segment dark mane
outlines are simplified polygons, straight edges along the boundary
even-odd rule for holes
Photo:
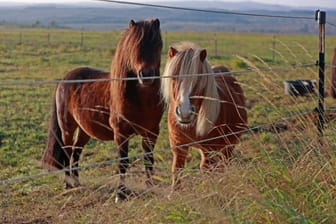
[[[137,77],[138,69],[130,66],[132,65],[137,65],[144,61],[153,63],[152,65],[155,69],[155,73],[159,75],[160,62],[162,46],[162,41],[160,27],[160,23],[158,19],[154,20],[143,20],[135,22],[131,20],[127,29],[122,34],[119,42],[117,46],[111,67],[111,78],[118,78]],[[111,81],[111,95],[115,99],[114,102],[123,102],[116,98],[123,98],[125,93],[127,81],[121,80]]]

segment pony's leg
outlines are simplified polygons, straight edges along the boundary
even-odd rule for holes
[[[72,152],[69,169],[70,169],[70,176],[73,180],[74,184],[75,187],[80,185],[79,178],[79,173],[78,169],[79,165],[79,161],[80,155],[86,143],[89,141],[90,137],[80,128],[79,127],[76,142],[72,150]]]
[[[64,185],[64,189],[69,189],[74,187],[75,186],[73,178],[71,176],[71,170],[70,163],[72,155],[73,150],[73,146],[71,145],[66,145],[63,147],[63,151],[64,151],[66,155],[64,159],[64,167],[66,170],[65,169]]]
[[[185,166],[186,160],[188,153],[188,147],[177,147],[179,148],[175,148],[172,150],[173,156],[172,171],[173,175],[172,180],[172,184],[173,190],[179,187],[180,183],[179,176],[181,171]]]
[[[147,179],[146,180],[147,187],[152,187],[154,184],[152,179],[153,171],[154,159],[153,150],[155,146],[157,138],[155,135],[148,137],[143,137],[142,142],[142,146],[144,154],[144,162],[146,174]]]
[[[63,147],[62,145],[64,157],[62,163],[63,167],[67,170],[65,172],[64,183],[64,187],[65,189],[72,188],[73,186],[71,177],[71,173],[69,169],[70,167],[70,160],[72,156],[74,143],[74,134],[78,126],[72,115],[67,109],[67,104],[65,100],[66,98],[60,96],[57,91],[56,101],[58,118],[58,122],[59,126],[62,131],[62,137]]]
[[[209,153],[203,150],[199,151],[201,152],[201,157],[200,168],[201,170],[206,169],[208,169],[209,165],[209,155],[208,155]]]
[[[128,151],[128,146],[129,142],[128,138],[119,135],[115,133],[114,138],[116,143],[118,147],[119,163],[118,167],[119,169],[120,181],[117,190],[115,202],[117,203],[126,199],[130,192],[126,187],[125,182],[125,175],[129,164]]]
[[[73,118],[69,113],[67,117],[66,123],[59,123],[62,128],[62,139],[64,144],[63,148],[64,154],[65,152],[64,163],[64,168],[66,169],[65,174],[64,183],[64,187],[65,189],[69,189],[75,187],[79,185],[78,178],[74,178],[74,174],[72,168],[73,162],[77,159],[79,159],[79,153],[78,149],[76,153],[75,154],[76,148],[76,140],[74,140],[74,135],[77,127],[78,128],[77,124]],[[77,138],[77,140],[80,132],[79,128]],[[78,175],[78,170],[77,173]]]
[[[63,163],[65,169],[66,169],[65,173],[64,182],[64,188],[66,189],[73,188],[73,182],[71,176],[70,164],[70,160],[72,156],[73,148],[73,135],[74,131],[69,132],[68,129],[62,133],[62,137],[63,141],[64,144],[63,149],[65,155]]]

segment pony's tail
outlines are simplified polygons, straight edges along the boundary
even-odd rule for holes
[[[58,123],[57,114],[56,100],[56,96],[54,96],[54,98],[52,102],[51,110],[50,121],[47,140],[47,144],[43,155],[41,161],[43,169],[44,168],[49,169],[47,170],[63,169],[64,161],[66,157],[66,153],[64,152],[62,140],[62,133],[60,127]]]
[[[331,78],[331,82],[330,91],[329,92],[331,96],[335,99],[336,97],[336,47],[333,51],[332,58],[332,65]]]

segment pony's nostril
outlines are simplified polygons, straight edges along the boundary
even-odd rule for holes
[[[195,107],[194,106],[190,106],[192,107],[190,108],[192,113],[196,112],[195,111]]]

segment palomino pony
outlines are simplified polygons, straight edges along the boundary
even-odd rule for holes
[[[336,97],[336,48],[333,50],[332,57],[331,80],[331,84],[329,92],[331,96],[335,99]]]
[[[247,125],[247,114],[244,99],[243,90],[234,77],[228,74],[219,75],[209,74],[213,72],[206,58],[207,53],[205,49],[198,48],[195,44],[188,42],[184,42],[169,48],[168,55],[168,60],[165,69],[161,86],[162,94],[164,99],[168,105],[168,118],[169,138],[173,156],[172,170],[173,172],[173,186],[177,183],[176,175],[185,165],[189,147],[194,147],[200,149],[202,159],[200,165],[201,169],[205,168],[209,169],[230,158],[234,146],[238,141],[242,130],[246,129]],[[196,75],[207,73],[207,75]],[[213,156],[214,151],[216,155]]]
[[[110,73],[87,67],[74,69],[65,75],[64,80],[79,80],[75,83],[62,82],[57,86],[52,108],[47,145],[42,160],[43,166],[49,169],[61,169],[66,168],[65,188],[78,186],[78,163],[80,154],[85,144],[92,138],[103,140],[114,140],[117,146],[120,161],[119,162],[120,182],[117,193],[116,201],[125,199],[127,190],[124,181],[126,171],[129,162],[128,155],[128,147],[129,139],[136,134],[142,136],[142,146],[144,154],[144,160],[147,177],[146,183],[151,184],[154,160],[153,151],[159,132],[159,124],[164,110],[160,92],[160,62],[162,46],[162,42],[159,20],[131,21],[128,28],[123,33],[116,49]],[[89,79],[98,79],[98,82],[84,82]],[[122,78],[134,78],[126,80]],[[108,81],[102,79],[112,79]]]

